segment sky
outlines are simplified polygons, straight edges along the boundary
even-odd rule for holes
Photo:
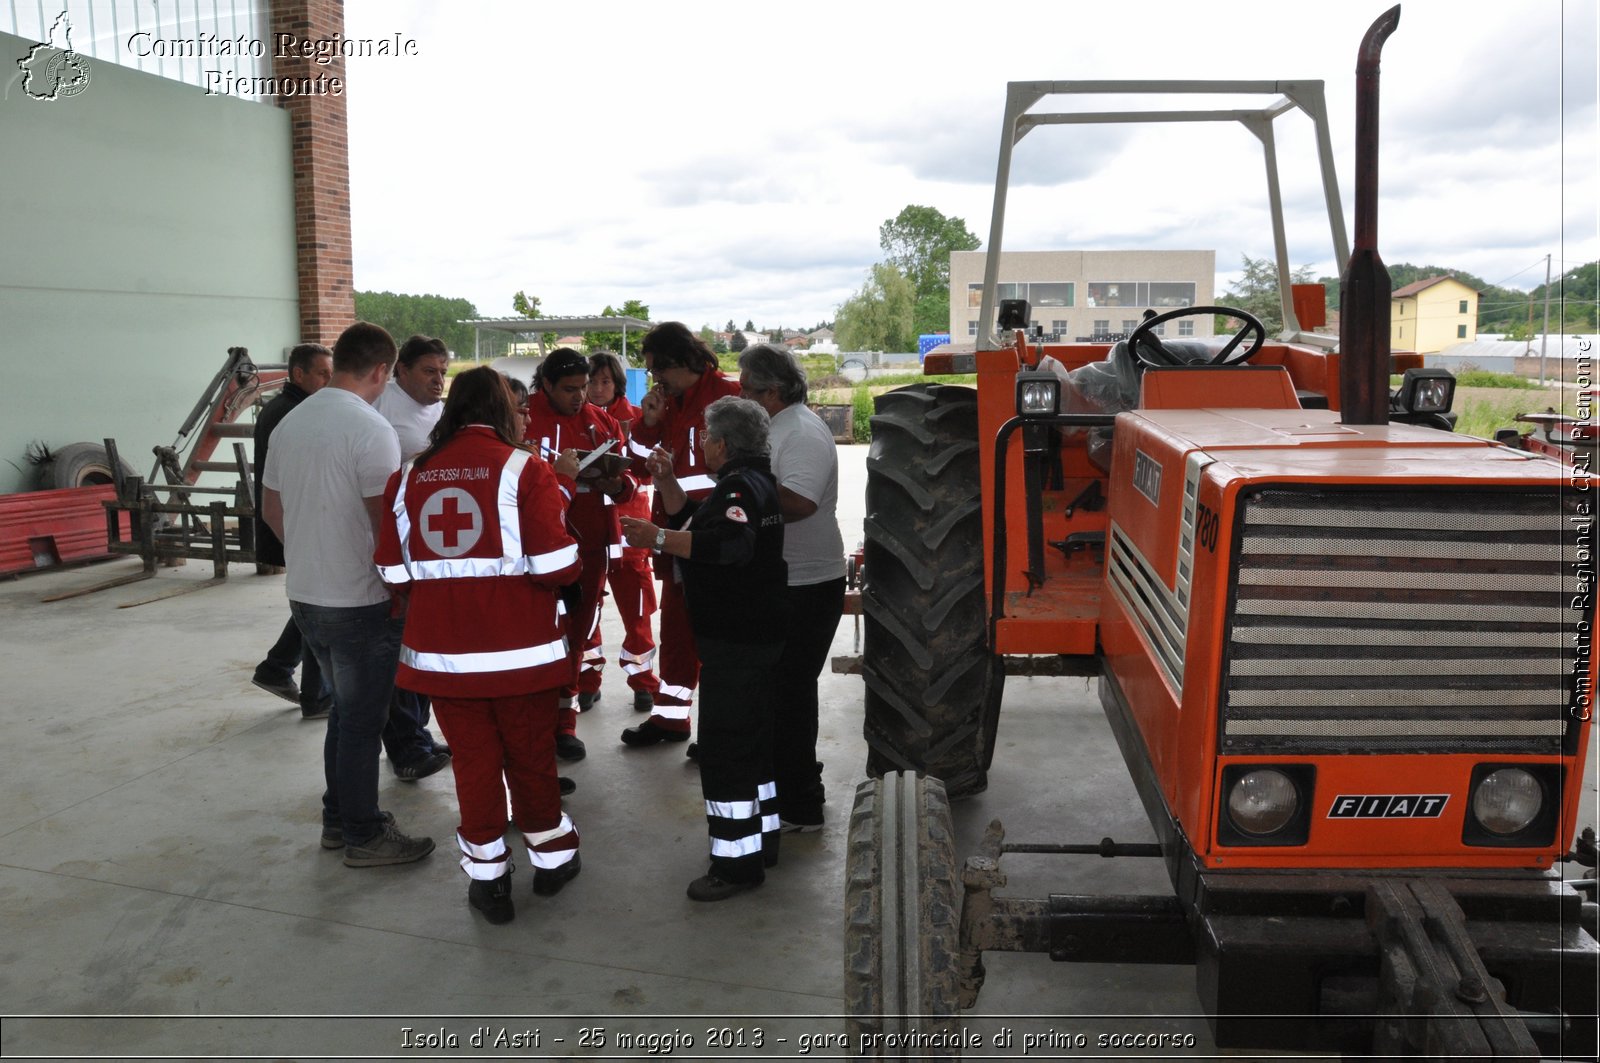
[[[539,296],[546,315],[583,315],[639,298],[657,321],[806,328],[831,318],[881,257],[877,228],[910,203],[962,218],[988,249],[995,170],[1007,80],[1160,79],[1324,80],[1342,201],[1353,237],[1354,71],[1359,43],[1383,4],[1146,0],[1138,4],[1014,0],[985,15],[973,2],[652,3],[346,0],[346,36],[415,38],[416,55],[351,59],[346,67],[356,288],[465,297],[485,316],[510,316],[513,292]],[[1408,0],[1382,54],[1379,252],[1387,263],[1439,264],[1518,289],[1542,284],[1548,253],[1554,274],[1600,257],[1596,4],[1591,0]],[[1238,274],[1241,256],[1272,257],[1261,146],[1241,125],[1038,128],[1017,146],[1003,242],[1004,249],[1215,249],[1219,295]],[[1336,272],[1308,120],[1295,113],[1277,123],[1291,262],[1319,276]],[[1077,107],[1128,107],[1130,100],[1099,97]]]

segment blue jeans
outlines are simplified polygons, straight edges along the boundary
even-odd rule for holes
[[[379,752],[389,720],[404,620],[391,618],[389,602],[360,607],[326,607],[291,601],[291,612],[333,689],[334,697],[324,745],[325,791],[323,797],[323,825],[341,827],[346,845],[362,845],[377,836],[383,828],[378,802]]]

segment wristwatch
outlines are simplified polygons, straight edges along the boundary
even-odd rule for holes
[[[664,528],[659,528],[652,548],[654,552],[659,553],[664,549],[666,542],[667,530]]]

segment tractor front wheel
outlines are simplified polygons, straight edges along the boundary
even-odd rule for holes
[[[863,672],[866,688],[864,732],[869,748],[867,772],[920,771],[940,778],[950,798],[967,797],[986,789],[1004,680],[1003,662],[988,647],[976,392],[970,388],[922,383],[878,396],[867,463]]]

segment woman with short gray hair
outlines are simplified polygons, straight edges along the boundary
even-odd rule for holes
[[[787,610],[782,517],[768,459],[768,415],[758,403],[725,395],[705,407],[704,462],[717,482],[708,498],[690,501],[673,472],[672,455],[657,445],[647,462],[668,527],[628,517],[621,519],[628,544],[647,547],[675,559],[673,576],[680,578],[700,663],[701,708],[697,751],[710,838],[710,871],[689,884],[687,896],[696,901],[719,901],[762,884],[766,868],[777,864],[779,833],[773,763],[773,670],[783,655]]]
[[[774,763],[781,828],[785,831],[819,831],[823,825],[824,787],[816,750],[819,721],[818,682],[842,614],[845,583],[843,544],[837,519],[838,457],[831,430],[806,404],[806,376],[797,359],[790,351],[763,344],[748,348],[739,359],[741,395],[761,405],[770,417],[770,459],[785,527],[784,552],[791,626],[775,679]]]

